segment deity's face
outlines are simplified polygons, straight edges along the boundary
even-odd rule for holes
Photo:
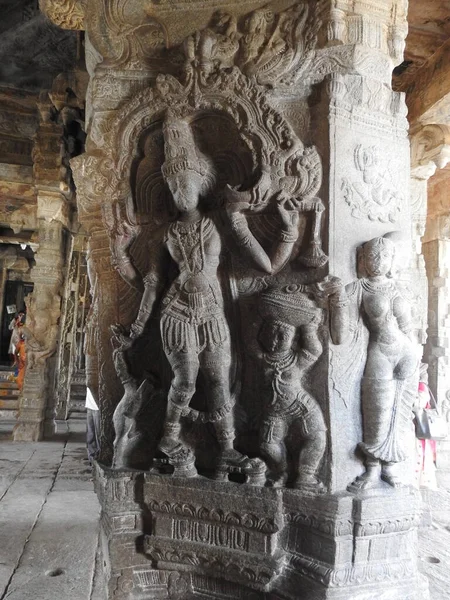
[[[283,324],[271,321],[264,321],[259,333],[258,339],[265,352],[272,353],[288,352],[291,347],[295,333],[295,329],[289,326],[284,326]]]
[[[390,246],[386,246],[379,244],[375,246],[370,243],[365,246],[364,253],[365,267],[370,277],[383,276],[391,271],[394,254],[393,250]]]
[[[172,194],[175,205],[178,210],[183,213],[188,213],[198,208],[199,198],[202,187],[202,177],[198,174],[191,170],[186,170],[167,177],[167,183]]]

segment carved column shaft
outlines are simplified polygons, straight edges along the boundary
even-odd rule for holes
[[[68,254],[68,267],[63,298],[62,318],[56,374],[55,374],[56,420],[63,421],[68,418],[71,391],[72,377],[78,367],[79,353],[84,351],[79,348],[81,331],[84,325],[84,319],[83,308],[86,303],[86,291],[82,274],[82,264],[83,260],[85,236],[79,234],[72,237],[70,250]]]
[[[14,440],[19,441],[36,441],[42,438],[44,431],[44,420],[53,423],[53,403],[48,401],[48,391],[53,377],[54,361],[52,357],[56,349],[61,298],[59,294],[63,280],[64,249],[63,226],[59,221],[48,222],[42,217],[39,221],[39,248],[35,255],[36,263],[31,272],[31,279],[34,284],[33,292],[28,301],[27,310],[27,328],[30,333],[26,339],[27,355],[26,373],[20,403],[18,421],[14,430]]]
[[[362,271],[357,259],[356,249],[366,240],[394,231],[401,232],[400,252],[405,256],[409,254],[411,247],[410,209],[408,187],[409,146],[407,136],[406,111],[403,98],[391,90],[388,84],[374,79],[373,72],[363,70],[359,75],[330,74],[321,87],[320,100],[314,111],[313,122],[321,131],[319,138],[319,152],[325,157],[324,197],[329,199],[328,234],[329,271],[347,283]],[[329,366],[329,421],[331,445],[333,456],[331,471],[333,490],[342,489],[350,477],[357,475],[360,470],[358,458],[349,458],[362,435],[361,424],[351,416],[358,414],[360,407],[360,384],[365,362],[365,343],[360,339],[352,349],[346,345],[330,347]],[[345,360],[349,355],[353,355],[352,366]],[[387,68],[380,57],[379,69]]]
[[[67,184],[64,180],[66,173],[62,160],[64,154],[63,135],[63,126],[54,120],[54,109],[44,92],[38,105],[41,121],[36,134],[33,150],[33,170],[37,196],[38,239],[39,245],[31,275],[35,287],[28,301],[26,343],[27,355],[24,385],[20,399],[18,419],[14,432],[14,440],[38,440],[54,431],[54,395],[49,393],[53,380],[55,363],[54,354],[56,349],[58,336],[58,325],[61,309],[61,288],[63,283],[66,246],[65,228],[67,228],[70,217],[70,208],[63,191],[68,191]]]

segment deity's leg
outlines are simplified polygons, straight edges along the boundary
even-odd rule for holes
[[[260,448],[262,455],[266,462],[269,470],[268,479],[274,487],[282,486],[286,482],[288,474],[287,472],[288,466],[286,452],[286,447],[284,443],[284,439],[286,431],[286,425],[280,417],[276,419],[266,419],[262,427]]]
[[[322,487],[317,475],[326,447],[326,427],[321,409],[315,400],[310,396],[305,394],[302,399],[302,403],[306,411],[297,421],[301,437],[304,441],[302,445],[298,463],[298,475],[294,485],[295,487],[300,488],[311,487],[318,488]]]
[[[231,456],[235,454],[241,456],[234,448],[235,430],[230,393],[229,372],[231,359],[228,345],[222,344],[206,349],[202,354],[200,358],[202,373],[207,384],[208,402],[209,413],[222,414],[222,417],[214,420],[216,435],[220,448],[221,456],[226,454]]]
[[[377,379],[370,377],[364,377],[362,384],[362,397],[364,441],[360,444],[360,448],[366,457],[365,462],[366,472],[359,477],[347,488],[351,491],[356,491],[378,487],[385,485],[381,478],[383,463],[391,463],[398,462],[404,459],[400,446],[400,422],[402,418],[402,398],[404,382],[400,380],[386,379]]]
[[[180,439],[181,429],[181,417],[183,413],[188,407],[196,388],[196,383],[199,367],[198,357],[182,352],[171,352],[167,357],[173,372],[173,377],[169,391],[163,435],[159,445],[160,450],[169,455],[177,453],[185,447]]]

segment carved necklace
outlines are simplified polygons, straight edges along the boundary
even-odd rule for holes
[[[383,292],[395,292],[395,286],[393,282],[389,281],[384,284],[373,282],[367,279],[363,279],[361,283],[364,290],[372,294]]]
[[[205,219],[203,218],[196,222],[187,224],[176,222],[173,227],[179,247],[183,256],[183,261],[188,271],[192,274],[203,271],[205,262],[204,249],[204,225]],[[192,265],[189,260],[187,253],[187,246],[191,249],[190,254]],[[200,255],[198,260],[198,253]]]
[[[297,357],[294,351],[290,350],[285,354],[280,357],[272,354],[266,353],[264,356],[267,363],[279,373],[280,373],[290,368],[295,362]]]

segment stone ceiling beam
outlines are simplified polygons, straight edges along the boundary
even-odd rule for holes
[[[407,103],[409,110],[409,119],[412,124],[419,121],[423,124],[440,123],[450,123],[450,39],[433,54],[433,55],[416,73],[414,81],[407,90]]]

